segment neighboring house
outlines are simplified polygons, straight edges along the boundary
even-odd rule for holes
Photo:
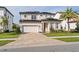
[[[54,18],[55,17],[55,13],[43,12],[35,12],[29,11],[31,12],[20,12],[20,27],[21,31],[25,33],[26,32],[50,32],[52,30],[56,30],[60,29],[60,22],[62,21]]]
[[[2,22],[3,18],[2,20],[2,17],[7,17],[8,19],[8,26],[4,28],[3,29],[3,25],[1,24],[0,25],[0,29],[1,31],[5,30],[14,31],[12,30],[13,22],[13,18],[14,16],[7,8],[3,7],[0,6],[0,22]]]
[[[54,18],[61,20],[62,20],[60,24],[62,28],[62,30],[67,31],[68,31],[68,29],[67,18],[66,20],[64,19],[60,19],[61,14],[65,12],[57,12]],[[75,30],[77,22],[77,19],[73,18],[74,19],[70,19],[69,22],[69,28],[70,26],[69,30]]]

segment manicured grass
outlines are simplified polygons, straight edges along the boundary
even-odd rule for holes
[[[55,32],[50,32],[52,33],[45,33],[45,35],[50,37],[51,36],[79,36],[79,33],[74,33],[62,32],[57,32],[59,33]]]
[[[61,40],[67,42],[79,42],[79,37],[75,37],[73,38],[56,38],[57,40]]]
[[[10,32],[8,33],[0,33],[0,39],[9,38],[15,38],[19,36],[19,34],[17,34],[14,32]]]
[[[16,41],[14,40],[0,40],[0,46],[2,46],[11,42]]]

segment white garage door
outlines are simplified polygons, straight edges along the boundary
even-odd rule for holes
[[[40,27],[36,26],[24,26],[23,28],[23,32],[38,32],[39,29],[38,28]]]

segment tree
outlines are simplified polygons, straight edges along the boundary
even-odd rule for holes
[[[21,27],[17,27],[15,31],[18,35],[19,34],[21,33],[20,28]]]
[[[6,31],[6,29],[8,26],[8,18],[9,17],[5,16],[1,18],[3,19],[2,20],[3,30]]]
[[[2,28],[0,28],[0,33],[2,33],[3,30]],[[0,26],[2,26],[2,22],[0,21]],[[1,20],[1,19],[0,19]]]
[[[20,34],[21,33],[20,28],[18,24],[13,23],[13,27],[12,27],[14,32],[17,32],[15,33]]]
[[[67,8],[67,10],[65,10],[64,14],[63,12],[60,18],[66,20],[67,20],[68,28],[68,33],[70,28],[69,24],[69,20],[75,18],[75,19],[79,19],[77,14],[71,9],[73,8]]]

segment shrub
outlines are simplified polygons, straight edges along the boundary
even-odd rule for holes
[[[75,29],[70,29],[71,34],[72,33],[76,32]]]
[[[15,31],[17,27],[17,24],[14,23],[12,27],[13,29],[13,31]]]
[[[62,30],[58,30],[58,32],[65,32]]]
[[[21,33],[20,28],[21,27],[17,27],[15,31],[18,35],[19,34]]]
[[[17,32],[15,33],[20,34],[21,33],[20,28],[18,24],[13,23],[13,27],[12,27],[14,32]]]
[[[3,33],[3,29],[0,29],[0,33]]]
[[[78,33],[79,31],[79,23],[76,24],[77,27],[75,29]]]
[[[7,33],[10,31],[8,30],[3,31],[6,33]]]

